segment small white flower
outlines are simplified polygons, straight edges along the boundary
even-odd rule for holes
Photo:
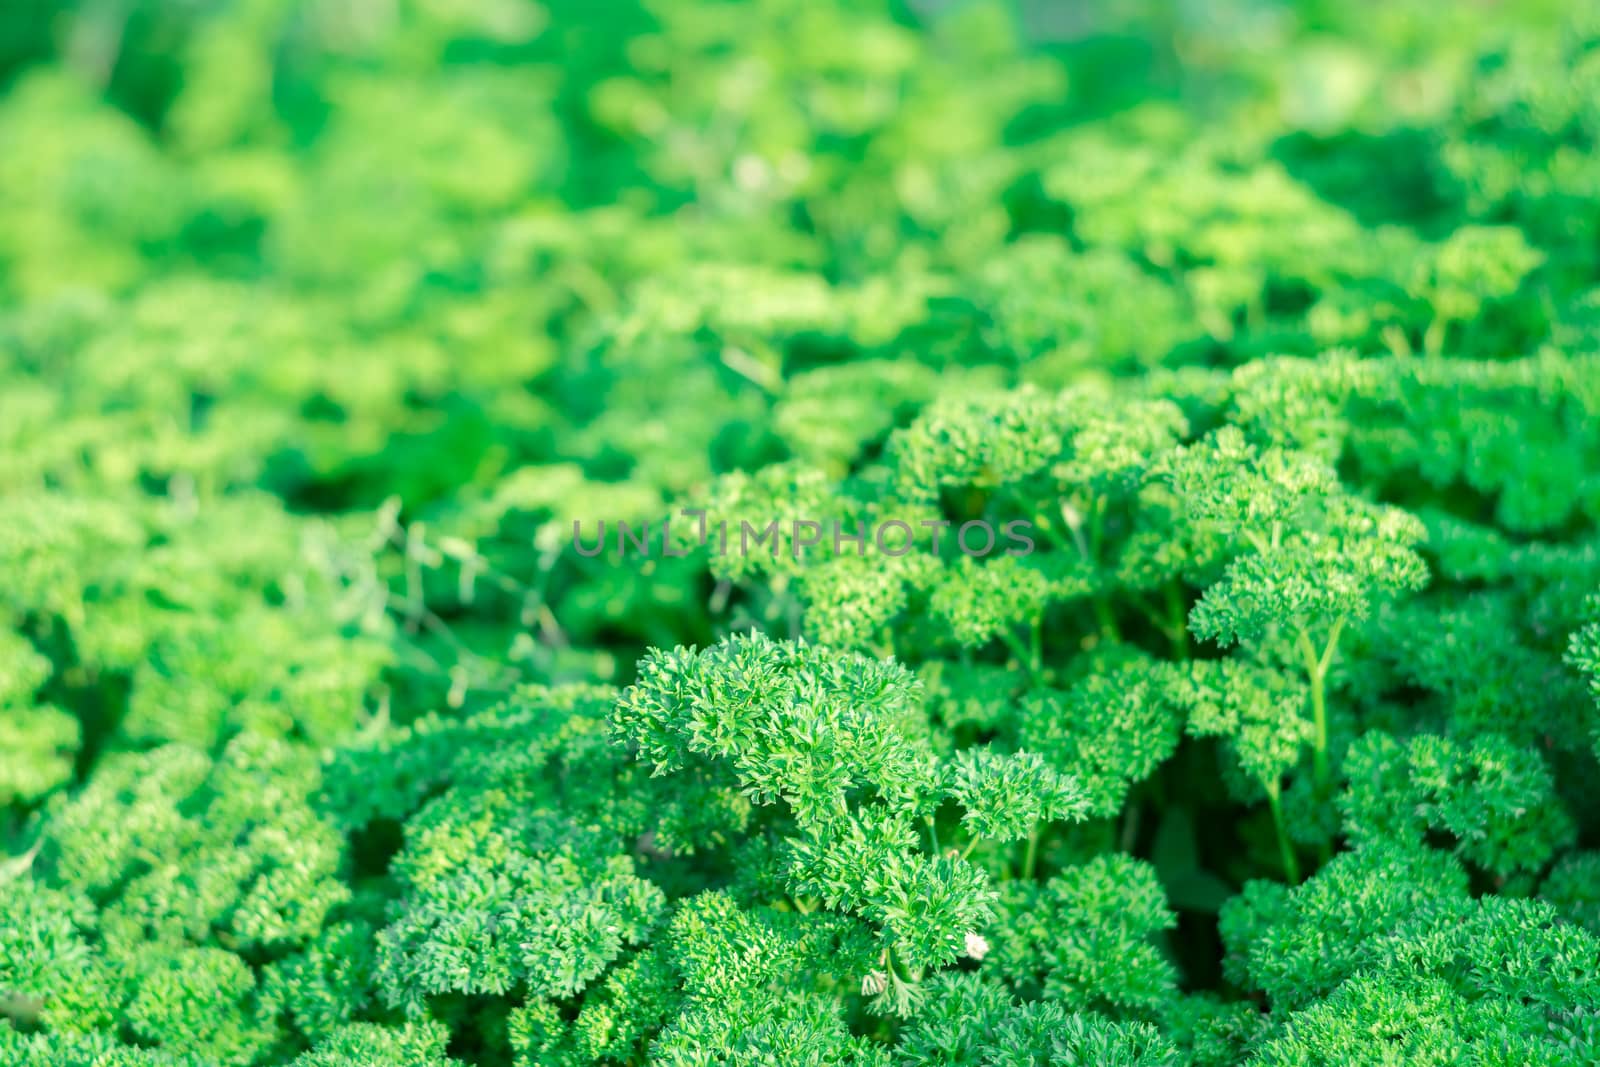
[[[988,952],[990,948],[989,944],[985,938],[975,932],[968,932],[965,936],[965,950],[968,957],[981,961]]]

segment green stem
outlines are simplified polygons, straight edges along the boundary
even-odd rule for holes
[[[1308,638],[1302,631],[1299,642],[1310,684],[1314,734],[1313,744],[1314,780],[1319,790],[1324,787],[1330,776],[1328,757],[1328,734],[1326,716],[1325,693],[1317,656]]]
[[[908,986],[915,986],[921,981],[922,975],[921,968],[912,969],[910,965],[900,961],[892,949],[886,949],[884,959],[885,967],[888,973]]]
[[[1100,561],[1104,530],[1104,521],[1106,508],[1104,499],[1096,498],[1092,503],[1089,518],[1088,562],[1093,571],[1096,590],[1093,597],[1095,614],[1104,639],[1111,643],[1120,643],[1121,635],[1103,591],[1099,587]]]
[[[1267,789],[1268,801],[1273,820],[1286,879],[1292,885],[1297,885],[1301,881],[1298,860],[1287,834],[1281,803],[1279,785],[1274,781]]]
[[[1423,339],[1423,350],[1426,355],[1433,356],[1439,355],[1443,350],[1448,327],[1448,320],[1436,317],[1430,323],[1425,332]]]
[[[1130,796],[1124,816],[1119,843],[1120,851],[1132,854],[1137,843],[1142,816],[1142,806],[1139,798],[1135,796]]]
[[[1042,512],[1035,512],[1033,518],[1034,527],[1038,530],[1053,547],[1063,550],[1074,547],[1071,543],[1064,539],[1051,522]]]
[[[1043,636],[1037,630],[1042,623],[1036,625],[1031,647],[1027,644],[1010,628],[1001,629],[1000,637],[1018,661],[1018,665],[1026,671],[1031,682],[1036,680],[1042,668],[1041,644]]]
[[[929,815],[924,818],[929,832],[932,849],[935,856],[939,855],[940,849],[939,838],[937,832],[935,816]]]
[[[1087,562],[1093,562],[1093,551],[1084,536],[1083,523],[1082,517],[1077,515],[1074,508],[1074,513],[1070,516],[1064,515],[1072,541],[1081,558]]]
[[[1099,563],[1104,523],[1104,501],[1097,497],[1090,506],[1089,515],[1089,538],[1088,542],[1089,562],[1097,568]]]
[[[1342,616],[1331,625],[1327,641],[1318,662],[1321,689],[1325,705],[1326,680],[1337,652],[1338,644],[1345,620]],[[1318,850],[1321,861],[1324,865],[1332,859],[1332,847],[1329,841],[1321,841]],[[1324,707],[1324,720],[1326,715]]]
[[[958,858],[964,861],[969,857],[981,840],[978,836],[974,835],[968,841],[959,854]]]
[[[1314,731],[1314,780],[1319,792],[1325,791],[1331,780],[1326,700],[1326,681],[1344,623],[1342,616],[1331,625],[1326,645],[1319,655],[1306,631],[1300,631],[1298,643],[1308,675],[1310,685]]]
[[[1325,695],[1322,673],[1317,655],[1308,637],[1302,630],[1299,636],[1298,643],[1307,672],[1310,688],[1314,733],[1313,745],[1314,781],[1319,791],[1323,789],[1330,776],[1328,757],[1328,737]]]
[[[1393,323],[1383,328],[1381,335],[1384,344],[1393,355],[1402,359],[1411,357],[1414,353],[1404,330]]]
[[[1337,651],[1337,646],[1345,621],[1344,617],[1340,617],[1331,625],[1328,638],[1319,661],[1319,665],[1324,678],[1331,667],[1332,663]]]
[[[1169,635],[1173,641],[1176,655],[1179,660],[1188,660],[1191,654],[1182,594],[1176,579],[1166,582],[1165,595],[1170,627]]]
[[[1093,597],[1093,605],[1096,619],[1100,629],[1102,638],[1109,643],[1120,643],[1121,639],[1119,630],[1116,624],[1115,619],[1102,592],[1097,591]]]
[[[1034,877],[1042,827],[1037,822],[1028,835],[1026,849],[1023,861],[1021,875],[1022,879],[1031,881]]]
[[[1172,631],[1169,617],[1163,613],[1165,609],[1158,609],[1147,604],[1142,596],[1135,594],[1128,596],[1126,603],[1138,612],[1159,632],[1165,636],[1176,645],[1176,637]]]

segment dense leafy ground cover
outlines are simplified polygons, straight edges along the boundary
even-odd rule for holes
[[[27,1],[0,16],[0,1062],[43,1067],[577,1065],[1595,1065],[1600,1059],[1600,15],[1590,4],[1101,4],[907,11],[864,0],[245,0],[147,3]],[[577,550],[572,526],[660,521],[687,508],[731,530],[780,521],[779,550],[726,551],[683,521],[651,553]],[[949,530],[1023,522],[1035,551],[968,554]],[[794,522],[904,530],[909,541],[798,537]]]

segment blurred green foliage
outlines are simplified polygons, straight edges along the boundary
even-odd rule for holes
[[[16,0],[0,7],[0,1060],[62,1067],[536,1065],[1593,1064],[1600,1050],[1600,130],[1600,9],[1593,4],[1143,0],[894,3],[876,0]],[[722,556],[684,538],[686,506],[716,521],[905,522],[909,548]],[[575,552],[574,529],[671,518],[680,553]],[[971,558],[927,529],[928,525],[1027,522],[1036,552]]]

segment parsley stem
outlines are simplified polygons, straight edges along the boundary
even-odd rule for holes
[[[1448,320],[1437,315],[1425,330],[1423,341],[1423,350],[1426,355],[1437,356],[1443,352],[1448,324]]]
[[[1113,614],[1102,592],[1097,590],[1092,601],[1096,618],[1101,634],[1102,639],[1110,643],[1120,643],[1121,637]]]
[[[1086,559],[1093,573],[1095,588],[1093,595],[1093,606],[1103,639],[1110,643],[1120,643],[1121,636],[1104,591],[1100,586],[1100,561],[1104,530],[1106,503],[1103,498],[1097,497],[1092,501],[1089,514],[1089,536]]]
[[[1273,782],[1266,790],[1286,879],[1292,886],[1300,883],[1299,863],[1292,844],[1288,837],[1281,803],[1279,783]]]
[[[1325,791],[1331,780],[1329,760],[1329,740],[1326,703],[1326,679],[1335,653],[1344,622],[1342,616],[1332,624],[1326,645],[1319,655],[1307,633],[1302,630],[1298,636],[1298,643],[1307,672],[1310,687],[1314,732],[1314,780],[1319,792]]]
[[[1132,855],[1137,844],[1142,818],[1142,806],[1140,798],[1135,795],[1130,795],[1125,811],[1119,841],[1120,851]]]
[[[1175,654],[1179,660],[1188,660],[1190,656],[1189,637],[1182,596],[1177,579],[1167,581],[1165,588],[1165,596],[1170,628],[1169,635],[1173,641]]]
[[[1001,638],[1018,661],[1018,665],[1026,671],[1031,682],[1036,680],[1042,668],[1042,658],[1040,652],[1041,635],[1039,630],[1042,620],[1035,623],[1031,645],[1025,645],[1019,636],[1010,628],[1002,629]]]

